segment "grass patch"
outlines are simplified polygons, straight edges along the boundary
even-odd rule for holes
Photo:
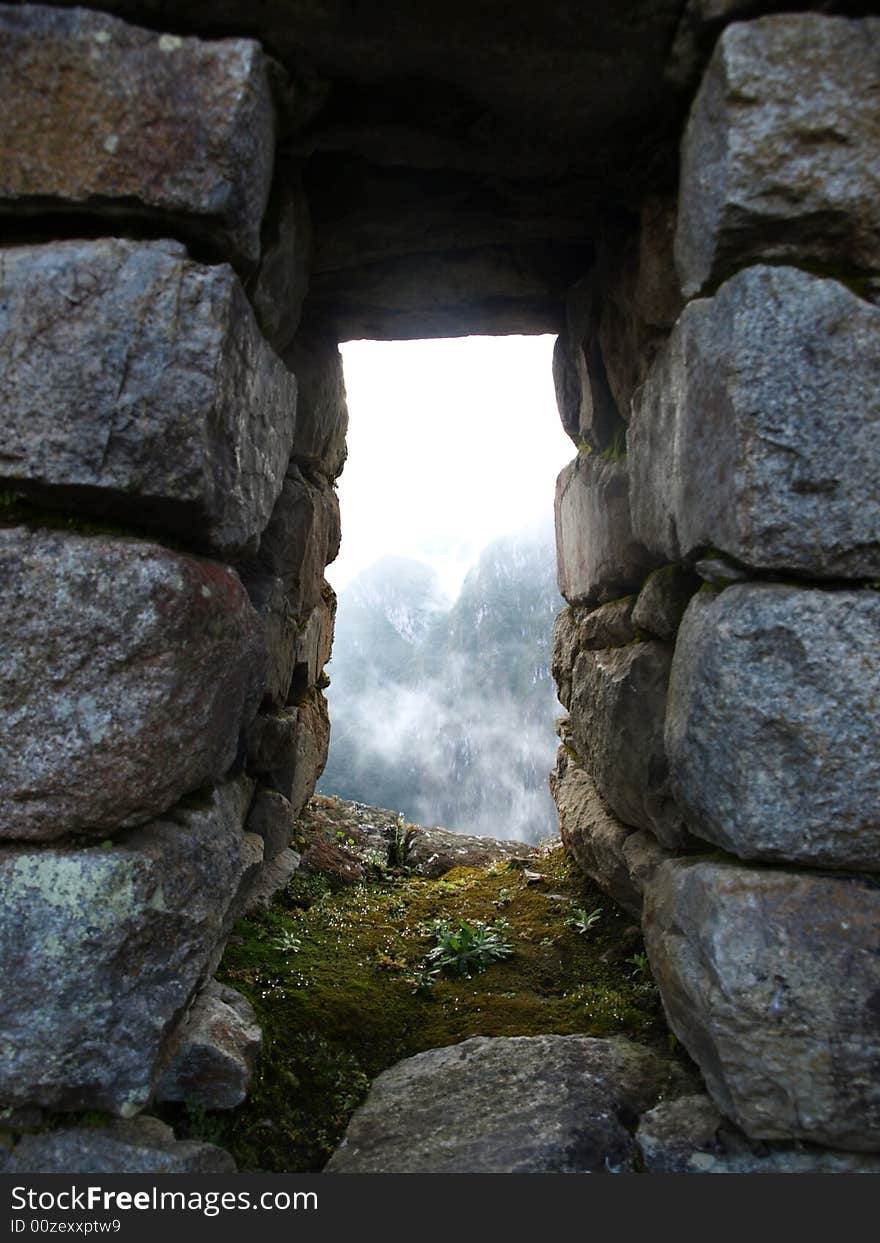
[[[238,923],[217,976],[251,999],[264,1032],[264,1052],[250,1098],[237,1111],[207,1115],[181,1105],[163,1111],[180,1136],[209,1139],[231,1150],[243,1171],[298,1172],[319,1170],[326,1161],[374,1077],[403,1057],[478,1035],[502,1036],[550,1033],[622,1034],[668,1051],[669,1037],[653,981],[632,968],[632,956],[643,948],[631,919],[574,869],[560,848],[541,858],[542,883],[528,883],[520,870],[504,865],[491,870],[456,869],[438,881],[400,874],[341,889],[321,877],[296,876],[272,907]],[[452,927],[502,924],[513,953],[472,974],[441,973],[428,991],[416,988],[419,968],[436,940],[437,921]],[[585,937],[570,921],[574,913],[593,910],[601,903],[602,913]]]

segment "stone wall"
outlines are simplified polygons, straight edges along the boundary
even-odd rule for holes
[[[207,1145],[181,1144],[147,1112],[159,1100],[228,1109],[243,1098],[259,1042],[246,1002],[210,980],[235,917],[296,869],[290,831],[326,760],[329,726],[323,693],[335,606],[323,574],[341,539],[334,481],[344,465],[347,416],[338,341],[516,331],[559,333],[553,364],[561,418],[579,452],[558,480],[559,583],[569,605],[557,622],[552,664],[567,715],[553,784],[564,842],[578,863],[641,920],[671,1026],[700,1066],[719,1109],[754,1138],[789,1137],[849,1150],[880,1150],[876,715],[878,700],[877,368],[880,352],[877,86],[880,31],[867,3],[625,0],[584,17],[581,2],[354,6],[114,0],[97,8],[0,4],[0,407],[0,611],[2,615],[0,781],[0,1106],[15,1169],[58,1168],[83,1151],[99,1170],[228,1170],[229,1158]],[[83,1109],[115,1117],[104,1128],[77,1129]]]
[[[294,824],[326,761],[329,727],[322,688],[332,640],[335,601],[323,573],[339,547],[339,514],[334,482],[344,462],[347,413],[337,340],[302,316],[311,241],[308,211],[295,179],[278,183],[282,73],[251,38],[206,39],[148,30],[87,10],[0,8],[0,91],[5,119],[0,143],[0,340],[3,349],[0,541],[3,735],[0,744],[0,1107],[12,1137],[41,1126],[40,1111],[102,1111],[128,1121],[82,1136],[75,1128],[54,1139],[26,1138],[11,1168],[48,1160],[58,1166],[97,1144],[100,1169],[223,1170],[230,1161],[212,1147],[181,1143],[141,1112],[157,1101],[188,1099],[216,1109],[240,1103],[260,1040],[246,1001],[211,981],[233,922],[250,901],[285,882],[299,863],[290,846]]]
[[[580,452],[557,486],[559,582],[569,605],[555,625],[554,670],[566,716],[553,784],[565,843],[582,868],[641,918],[650,960],[672,1028],[699,1065],[719,1109],[755,1139],[793,1138],[843,1149],[880,1149],[878,963],[880,840],[876,723],[880,697],[880,529],[878,233],[880,22],[793,13],[733,24],[720,36],[684,127],[677,212],[650,208],[635,239],[572,288],[556,367],[560,414]]]

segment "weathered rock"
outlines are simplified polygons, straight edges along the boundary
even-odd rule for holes
[[[297,623],[282,580],[266,573],[257,564],[249,563],[241,569],[242,580],[260,620],[261,632],[257,648],[259,652],[259,672],[255,678],[254,695],[256,706],[265,711],[276,711],[284,707],[288,701],[297,661]]]
[[[321,692],[316,689],[309,692],[298,706],[287,708],[277,714],[259,714],[249,727],[246,736],[250,771],[262,775],[265,781],[292,805],[294,816],[298,816],[312,794],[326,763],[329,746],[330,725],[326,700]]]
[[[711,547],[754,569],[782,569],[826,577],[874,577],[880,570],[880,545],[873,516],[880,500],[877,442],[880,431],[880,403],[872,378],[880,365],[880,310],[839,283],[792,269],[763,266],[748,269],[728,281],[713,298],[690,302],[634,404],[634,419],[629,431],[630,498],[635,536],[668,560],[688,559]]]
[[[0,529],[0,611],[4,641],[0,662],[0,699],[4,703],[5,726],[0,744],[0,837],[43,841],[74,832],[105,836],[163,813],[189,792],[223,776],[236,757],[240,721],[254,665],[255,616],[237,576],[228,568],[138,540],[19,527]]]
[[[632,624],[632,615],[635,597],[631,595],[607,603],[595,609],[578,611],[578,626],[577,643],[580,650],[595,650],[604,648],[624,646],[632,642],[635,636]]]
[[[654,195],[644,201],[638,226],[616,224],[600,227],[596,261],[590,272],[569,290],[566,300],[566,323],[554,348],[553,371],[558,406],[564,429],[581,450],[585,444],[594,450],[621,449],[633,394],[643,381],[657,351],[671,328],[682,304],[672,256],[674,204]]]
[[[551,672],[558,687],[560,701],[566,708],[570,708],[571,679],[577,656],[581,651],[624,646],[632,642],[635,636],[631,620],[635,598],[631,596],[612,601],[595,609],[570,606],[557,616],[554,627],[551,663]]]
[[[296,408],[296,381],[262,339],[238,278],[227,264],[209,267],[190,261],[180,243],[101,239],[8,248],[0,272],[0,339],[6,360],[0,379],[0,402],[5,412],[0,484],[19,487],[48,501],[159,528],[227,556],[254,549],[280,493],[293,440]]]
[[[448,1048],[435,1049],[404,1060],[379,1076],[326,1168],[326,1173],[632,1173],[634,1149],[629,1129],[632,1119],[666,1095],[688,1090],[688,1078],[677,1065],[625,1039],[600,1040],[581,1036],[547,1036],[471,1039]]]
[[[0,1156],[0,1172],[7,1174],[33,1173],[52,1174],[107,1173],[112,1174],[235,1174],[237,1170],[233,1158],[222,1149],[213,1145],[189,1140],[177,1141],[171,1128],[153,1117],[115,1121],[100,1127],[77,1127],[24,1136],[4,1161]]]
[[[682,147],[681,193],[675,255],[686,296],[724,278],[733,268],[764,259],[869,271],[880,266],[880,218],[876,207],[880,191],[880,128],[874,96],[880,63],[880,21],[851,21],[801,13],[730,25],[721,36],[692,109]]]
[[[308,204],[302,190],[299,168],[282,159],[276,168],[275,187],[268,206],[259,271],[252,292],[254,307],[264,335],[273,349],[282,353],[296,334],[308,288],[312,243],[312,230]]]
[[[267,777],[284,767],[289,761],[295,737],[298,713],[296,708],[286,708],[276,713],[259,713],[247,728],[245,736],[248,768],[251,772]]]
[[[338,498],[334,489],[326,483],[313,481],[292,464],[287,471],[282,490],[259,547],[259,561],[274,575],[281,579],[295,616],[304,619],[321,602],[325,568],[337,556],[341,536]]]
[[[3,6],[0,12],[0,88],[8,121],[0,138],[0,206],[25,211],[85,209],[117,216],[124,213],[160,218],[232,252],[241,264],[252,265],[260,255],[260,226],[269,193],[274,155],[274,120],[264,57],[259,44],[245,38],[208,42],[145,30],[83,8],[66,11],[39,5]]]
[[[652,196],[642,206],[637,235],[621,235],[619,230],[610,231],[600,250],[601,312],[598,327],[598,338],[607,383],[621,418],[628,424],[633,395],[644,381],[652,363],[681,310],[682,301],[673,259],[673,241],[676,215],[674,201]]]
[[[284,355],[285,361],[297,376],[299,391],[297,421],[292,454],[296,461],[323,474],[332,481],[341,473],[346,457],[346,435],[348,423],[348,412],[341,354],[335,340],[325,332],[305,326],[297,335]]]
[[[632,626],[637,630],[669,642],[673,641],[689,601],[700,585],[700,578],[683,567],[674,564],[660,568],[649,575],[636,601],[631,614]]]
[[[330,660],[333,642],[337,601],[335,593],[325,582],[322,592],[322,598],[298,633],[295,650],[296,662],[294,682],[291,688],[291,694],[294,700],[300,699],[305,692],[318,684],[325,666]]]
[[[553,373],[558,408],[563,428],[581,452],[585,448],[601,451],[611,447],[615,437],[623,432],[621,418],[608,382],[599,339],[599,328],[602,306],[599,279],[594,270],[570,289],[566,299],[565,325],[554,346]]]
[[[697,560],[694,564],[694,570],[701,580],[710,585],[723,588],[738,582],[748,582],[750,577],[749,573],[719,553],[712,553]]]
[[[571,604],[599,603],[624,594],[639,585],[657,561],[633,536],[629,508],[626,461],[606,459],[594,454],[580,454],[560,474],[557,481],[555,509],[558,581],[561,594]]]
[[[664,860],[645,889],[643,928],[651,966],[672,1029],[701,1067],[709,1090],[720,1109],[752,1138],[800,1139],[859,1152],[880,1150],[880,1087],[875,1070],[880,1032],[880,964],[876,952],[880,930],[880,890],[872,880],[741,866],[732,862]]]
[[[0,853],[0,884],[5,898],[0,916],[0,1102],[37,1104],[51,1109],[103,1109],[129,1118],[149,1102],[166,1044],[198,985],[215,969],[233,918],[238,890],[247,884],[252,864],[243,828],[253,783],[239,777],[189,805],[182,804],[168,817],[126,833],[105,848],[5,846]]]
[[[556,769],[550,775],[550,786],[558,811],[561,837],[566,850],[582,872],[637,918],[642,906],[641,891],[632,881],[623,852],[624,842],[635,830],[617,820],[605,807],[589,774],[575,763],[563,747],[559,750]]]
[[[430,878],[438,878],[456,867],[483,868],[514,859],[527,859],[534,854],[534,848],[518,841],[505,841],[486,837],[462,835],[442,828],[417,826],[407,835],[405,847],[405,864],[412,871]]]
[[[444,338],[462,335],[556,333],[562,328],[562,302],[573,271],[582,270],[589,251],[588,246],[553,241],[512,246],[496,245],[429,253],[422,252],[336,271],[312,271],[308,304],[314,315],[329,324],[337,341],[362,339],[385,340]]]
[[[578,649],[578,626],[576,610],[569,606],[561,611],[557,616],[554,623],[551,659],[551,673],[557,688],[558,699],[566,709],[570,709],[571,685],[571,676]]]
[[[266,909],[280,891],[284,889],[302,865],[302,855],[286,847],[273,858],[266,862],[247,893],[239,914],[244,915],[256,910]]]
[[[671,791],[664,742],[667,689],[673,651],[668,645],[652,640],[621,648],[581,652],[573,672],[570,724],[575,750],[609,808],[627,825],[651,831],[667,848],[685,847],[691,843]]]
[[[175,1036],[176,1048],[157,1085],[156,1098],[161,1101],[184,1102],[192,1106],[209,1110],[233,1109],[244,1101],[262,1045],[262,1033],[250,1002],[234,989],[211,979],[199,993]]]
[[[653,1174],[785,1174],[880,1173],[880,1157],[819,1148],[811,1145],[754,1142],[725,1120],[709,1096],[700,1094],[663,1102],[641,1117],[635,1138],[644,1171]]]
[[[292,806],[284,796],[273,790],[261,788],[256,794],[247,822],[248,831],[263,839],[263,858],[266,863],[274,858],[289,846],[293,836],[296,820]]]
[[[662,848],[653,834],[642,830],[629,834],[622,842],[622,855],[633,887],[641,896],[646,886],[651,880],[657,868],[666,859],[670,857],[670,853]]]
[[[876,724],[880,693],[880,593],[872,591],[822,591],[770,584],[743,584],[715,593],[700,593],[689,606],[679,634],[670,685],[666,737],[673,789],[692,831],[744,858],[793,861],[811,866],[877,870],[880,865],[880,819],[877,802],[880,768],[876,745]]]

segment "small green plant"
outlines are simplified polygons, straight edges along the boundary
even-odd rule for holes
[[[273,946],[285,953],[296,953],[300,951],[302,947],[302,943],[301,939],[295,936],[290,932],[286,930],[273,940]]]
[[[409,836],[403,816],[399,815],[395,824],[392,838],[389,849],[389,865],[393,868],[403,869],[406,865],[406,859],[409,842]]]
[[[573,914],[566,921],[567,925],[574,928],[581,934],[585,934],[593,928],[600,920],[603,908],[597,908],[588,913],[585,908],[576,908]]]
[[[353,848],[356,844],[355,839],[340,829],[336,834],[337,839],[340,844],[348,848]]]
[[[456,928],[445,921],[437,920],[432,924],[432,933],[436,940],[436,944],[425,957],[423,969],[447,970],[454,975],[467,976],[484,970],[493,962],[509,957],[513,952],[513,945],[506,939],[509,934],[509,926],[504,920],[492,925],[462,923]]]
[[[623,960],[628,964],[634,967],[631,977],[646,980],[651,979],[651,973],[650,966],[647,954],[643,953],[636,953]]]

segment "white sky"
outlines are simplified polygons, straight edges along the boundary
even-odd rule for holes
[[[553,337],[509,336],[402,342],[351,342],[341,346],[350,416],[347,464],[339,482],[343,543],[338,559],[327,570],[328,581],[338,590],[381,556],[392,554],[424,560],[436,569],[447,592],[454,598],[467,571],[491,539],[529,527],[552,513],[555,478],[575,453],[574,445],[563,432],[556,407],[551,368]]]

